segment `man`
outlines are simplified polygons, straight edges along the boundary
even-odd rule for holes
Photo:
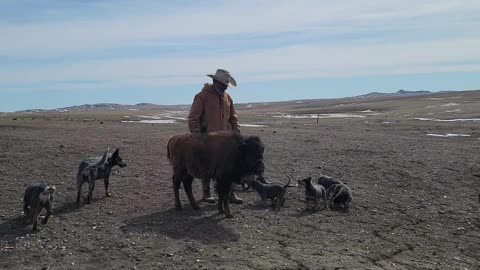
[[[205,84],[201,92],[196,95],[193,102],[188,119],[189,128],[192,133],[224,131],[240,132],[239,128],[238,119],[234,108],[233,101],[229,95],[225,91],[230,86],[236,87],[236,81],[226,70],[218,69],[214,75],[206,75],[213,79],[213,84]],[[210,179],[202,179],[203,197],[203,201],[210,203],[215,203],[215,199],[211,196],[210,189]],[[236,196],[232,186],[230,197],[230,202],[240,204],[244,201]]]

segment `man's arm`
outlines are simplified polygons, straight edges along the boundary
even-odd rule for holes
[[[191,107],[190,112],[188,119],[188,124],[190,132],[195,133],[200,133],[201,131],[201,117],[203,116],[204,110],[204,104],[203,100],[201,96],[197,94],[194,99],[193,103]]]
[[[231,125],[233,131],[236,132],[240,133],[238,117],[237,117],[233,102],[233,101],[230,96],[229,98],[230,100],[230,117],[229,122]]]

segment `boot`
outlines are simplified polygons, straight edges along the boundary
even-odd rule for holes
[[[216,202],[215,198],[212,197],[210,191],[210,179],[202,179],[202,183],[203,195],[202,201],[209,203],[214,203]]]
[[[239,204],[243,204],[243,199],[239,198],[234,191],[233,185],[232,184],[232,188],[230,192],[230,203]]]

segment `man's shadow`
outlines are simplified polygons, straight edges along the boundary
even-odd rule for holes
[[[185,208],[184,210],[179,211],[171,209],[125,220],[126,225],[125,230],[130,232],[145,233],[152,233],[164,235],[176,239],[191,239],[199,241],[205,244],[214,244],[228,242],[237,242],[239,239],[239,235],[231,229],[225,226],[224,223],[228,222],[223,215],[218,214],[214,214],[210,216],[203,211],[196,211],[192,209]],[[208,212],[215,212],[210,210],[216,210],[216,206],[203,206],[204,210],[209,210]]]

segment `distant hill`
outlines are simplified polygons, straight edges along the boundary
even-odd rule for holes
[[[298,100],[275,102],[263,102],[236,104],[236,109],[251,109],[260,107],[281,106],[288,106],[305,107],[316,106],[317,102],[321,101],[326,102],[337,100],[367,99],[390,98],[428,95],[453,92],[454,91],[442,91],[438,92],[424,91],[408,91],[403,89],[393,93],[372,92],[367,94],[352,97],[333,99],[320,99]],[[44,113],[60,112],[64,113],[69,112],[96,112],[120,110],[132,110],[157,109],[182,110],[188,110],[191,105],[159,105],[151,103],[140,103],[133,105],[125,105],[113,103],[99,103],[97,104],[87,104],[60,108],[47,110],[42,109],[38,109],[19,111],[16,113],[39,113],[46,112]]]
[[[389,97],[393,97],[412,96],[427,95],[441,93],[447,93],[452,91],[442,91],[438,92],[424,91],[423,90],[417,91],[408,91],[402,89],[394,93],[389,93],[373,92],[363,95],[356,96],[351,98],[368,98]]]

